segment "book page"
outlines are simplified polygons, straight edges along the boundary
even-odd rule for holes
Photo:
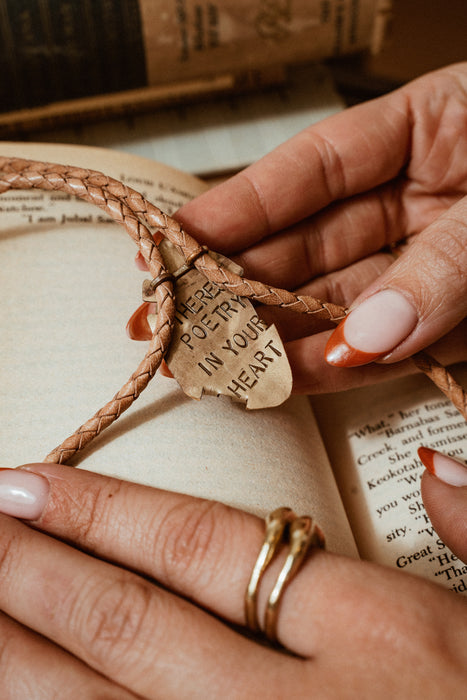
[[[125,333],[126,322],[141,301],[141,284],[146,276],[132,262],[137,249],[123,228],[109,221],[99,209],[59,192],[15,190],[0,196],[1,322],[0,416],[1,424],[1,465],[12,466],[42,459],[110,399],[128,379],[145,354],[146,344],[130,340]],[[174,380],[157,375],[134,404],[73,461],[76,466],[163,488],[218,500],[261,515],[286,504],[301,514],[312,514],[324,529],[330,550],[355,555],[356,550],[330,466],[307,400],[299,396],[274,409],[250,411],[226,398],[203,397],[200,402],[185,397]],[[98,149],[22,144],[1,144],[2,155],[20,156],[97,168],[134,186],[170,213],[206,187],[196,179],[147,160]]]
[[[417,448],[422,445],[461,459],[467,458],[467,424],[451,403],[426,377],[418,375],[372,387],[344,392],[340,395],[315,397],[312,401],[352,528],[362,557],[431,579],[459,593],[467,592],[467,566],[451,553],[435,532],[425,510],[420,491],[420,481],[424,468],[417,454]],[[455,378],[465,386],[467,382],[467,365],[454,368]]]

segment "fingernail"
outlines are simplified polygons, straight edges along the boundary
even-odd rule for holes
[[[418,454],[422,462],[428,471],[435,476],[446,483],[455,486],[467,486],[467,465],[464,463],[427,447],[418,447]]]
[[[12,516],[29,520],[35,520],[39,518],[47,503],[49,492],[49,483],[45,477],[34,473],[17,469],[2,469],[0,472],[0,512]]]
[[[152,333],[148,320],[148,314],[153,312],[156,304],[144,302],[142,305],[140,305],[132,315],[129,320],[126,327],[127,334],[131,340],[145,341],[151,340],[153,334]]]
[[[391,289],[386,289],[365,300],[349,314],[343,322],[338,326],[329,339],[325,351],[325,359],[329,364],[341,367],[351,367],[363,365],[385,356],[407,337],[417,324],[418,318],[416,310],[412,305],[401,293]]]
[[[143,256],[139,250],[135,257],[135,263],[137,268],[142,271],[148,271],[148,266]]]
[[[160,365],[159,370],[159,371],[162,376],[169,378],[174,378],[174,376],[168,367],[167,363],[163,359]]]

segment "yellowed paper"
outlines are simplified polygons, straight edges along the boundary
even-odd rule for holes
[[[424,469],[416,451],[419,446],[424,445],[462,459],[467,458],[467,424],[448,399],[424,376],[416,376],[378,386],[345,392],[341,395],[314,397],[313,404],[348,514],[362,557],[408,572],[421,575],[460,593],[467,593],[467,567],[452,554],[435,532],[424,507],[420,491],[420,479]],[[456,368],[457,375],[465,387],[467,383],[467,366]]]
[[[145,352],[145,345],[126,338],[125,323],[140,302],[143,275],[132,262],[137,249],[121,226],[108,222],[99,209],[58,192],[14,191],[0,197],[0,258],[2,262],[0,320],[1,327],[0,406],[0,461],[5,467],[40,460],[114,395],[135,369]],[[311,513],[323,527],[331,550],[355,555],[355,545],[316,425],[306,399],[297,397],[276,408],[251,413],[228,399],[205,396],[199,403],[184,396],[175,381],[157,375],[132,407],[75,459],[76,466],[167,489],[218,500],[261,515],[286,504],[303,513]],[[138,188],[169,213],[205,187],[196,179],[146,160],[97,149],[3,143],[0,148],[3,155],[28,157],[97,168]]]

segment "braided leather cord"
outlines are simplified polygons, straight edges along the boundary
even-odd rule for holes
[[[61,165],[0,156],[0,194],[11,189],[40,189],[66,192],[98,206],[125,229],[138,246],[154,279],[167,270],[148,227],[159,230],[177,247],[186,259],[196,255],[195,266],[208,280],[240,296],[248,297],[261,303],[289,309],[310,315],[317,319],[327,319],[337,323],[346,316],[346,309],[341,306],[319,300],[309,296],[298,296],[288,291],[243,278],[221,266],[174,220],[144,198],[141,194],[116,180],[96,171]],[[65,463],[115,421],[133,402],[145,388],[156,372],[170,344],[175,312],[175,300],[171,281],[167,280],[156,287],[158,312],[156,326],[146,354],[131,377],[110,401],[45,458],[46,462]],[[413,356],[414,364],[426,373],[462,414],[467,420],[467,394],[441,365],[424,352]]]
[[[100,207],[115,221],[123,225],[132,239],[137,243],[153,276],[158,276],[165,268],[162,258],[146,225],[139,220],[122,200],[110,193],[106,188],[108,178],[100,174],[76,168],[57,167],[25,160],[0,158],[0,168],[4,171],[0,177],[0,193],[13,189],[23,189],[38,188],[48,190],[59,190],[75,195]],[[47,462],[65,463],[119,417],[133,402],[145,388],[156,372],[170,344],[175,310],[175,302],[172,283],[168,280],[157,287],[157,302],[159,311],[156,322],[156,327],[145,356],[129,379],[108,403],[107,403],[60,445],[43,460]]]
[[[467,421],[467,393],[455,380],[445,367],[423,350],[411,356],[416,366],[430,378],[433,382],[451,401],[454,406],[462,415]]]

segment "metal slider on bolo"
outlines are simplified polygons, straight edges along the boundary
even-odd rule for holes
[[[162,283],[166,281],[174,281],[174,275],[167,271],[163,271],[155,278],[151,280],[145,279],[142,286],[142,298],[144,302],[157,302],[156,295],[158,286]]]
[[[203,255],[208,252],[208,247],[203,245],[196,251],[188,256],[185,263],[178,270],[173,273],[174,279],[179,279],[182,275],[186,274],[189,270],[193,268],[196,260]]]
[[[173,273],[167,271],[163,271],[155,278],[151,280],[147,279],[143,281],[142,292],[142,298],[144,302],[156,302],[156,295],[157,287],[162,283],[169,280],[173,283],[175,281],[192,269],[196,260],[203,255],[208,252],[208,248],[204,245],[186,258],[185,263]]]

